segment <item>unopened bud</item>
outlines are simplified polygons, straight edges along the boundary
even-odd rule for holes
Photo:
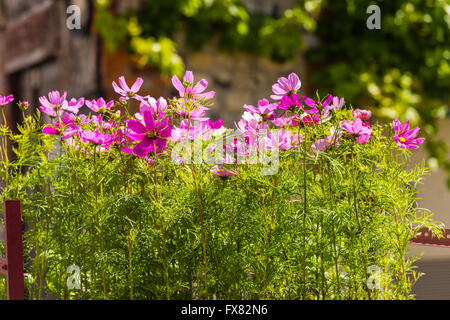
[[[21,101],[18,103],[18,107],[23,111],[27,110],[29,107],[29,102],[27,101]]]

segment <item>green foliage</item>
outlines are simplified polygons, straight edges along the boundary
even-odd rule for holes
[[[184,70],[184,64],[177,51],[176,45],[173,41],[180,32],[184,31],[186,35],[186,44],[192,49],[197,50],[214,38],[219,48],[230,51],[239,50],[258,53],[282,62],[292,58],[295,51],[304,47],[301,41],[301,27],[311,30],[315,25],[314,21],[301,7],[290,9],[278,17],[267,16],[261,13],[251,14],[242,4],[240,0],[202,0],[144,1],[142,7],[136,12],[130,11],[120,15],[111,10],[109,1],[97,1],[98,16],[96,24],[109,49],[113,49],[124,43],[138,58],[138,64],[142,66],[149,65],[158,67],[164,75],[176,74],[181,75]]]
[[[372,108],[377,116],[383,119],[391,119],[398,118],[402,121],[408,119],[415,125],[420,124],[424,129],[427,140],[427,148],[433,161],[437,161],[450,174],[446,143],[436,138],[437,129],[437,120],[446,117],[448,108],[448,92],[450,92],[450,6],[447,1],[437,0],[400,0],[380,2],[372,1],[360,2],[350,1],[323,1],[324,9],[318,20],[316,34],[325,44],[308,52],[308,60],[314,64],[320,64],[321,68],[313,72],[311,79],[321,90],[329,90],[333,89],[333,93],[343,96],[354,104],[366,105]],[[367,30],[366,25],[366,9],[369,4],[378,4],[381,10],[381,30]]]

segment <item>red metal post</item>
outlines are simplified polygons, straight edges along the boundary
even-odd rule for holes
[[[6,265],[7,270],[1,270],[6,271],[7,283],[7,296],[8,300],[24,300],[24,278],[23,259],[22,236],[21,207],[20,201],[16,200],[8,200],[4,202],[4,214],[5,236],[6,264],[0,261],[0,266],[4,269]]]

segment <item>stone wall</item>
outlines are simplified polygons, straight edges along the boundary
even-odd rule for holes
[[[72,31],[66,28],[66,2],[61,0],[0,0],[3,10],[5,27],[0,32],[1,46],[3,54],[0,84],[3,90],[11,89],[20,94],[18,98],[32,102],[36,100],[36,95],[45,95],[50,90],[67,90],[70,96],[93,95],[98,93],[98,63],[97,55],[98,37],[94,32],[80,30]]]
[[[281,76],[286,76],[292,72],[296,72],[303,81],[303,86],[305,86],[306,67],[300,54],[296,58],[294,61],[280,65],[270,61],[265,58],[260,58],[255,55],[238,53],[230,54],[218,52],[214,46],[208,46],[200,52],[196,53],[190,52],[185,55],[186,67],[194,72],[196,79],[204,78],[208,80],[211,89],[215,90],[216,94],[212,111],[215,117],[220,117],[229,125],[239,118],[243,111],[243,105],[246,104],[256,105],[258,99],[270,97],[272,84],[276,82],[277,78]]]

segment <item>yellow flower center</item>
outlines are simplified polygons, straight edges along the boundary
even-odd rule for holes
[[[155,138],[157,137],[157,133],[154,131],[149,131],[151,132],[147,132],[146,137],[150,139]]]
[[[407,142],[405,141],[407,140],[403,137],[399,137],[399,141],[403,143]]]

